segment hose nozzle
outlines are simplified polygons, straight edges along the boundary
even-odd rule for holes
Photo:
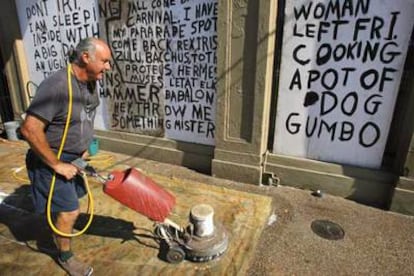
[[[104,184],[108,181],[109,181],[113,178],[110,174],[106,177],[103,176],[97,173],[96,169],[90,165],[85,160],[81,158],[74,159],[71,163],[75,166],[82,172],[89,176],[95,177],[97,180],[103,184]]]

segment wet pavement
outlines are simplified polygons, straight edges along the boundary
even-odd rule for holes
[[[74,251],[82,258],[93,264],[97,275],[315,275],[414,275],[414,217],[395,213],[366,206],[341,198],[324,194],[313,194],[309,191],[280,186],[258,186],[214,178],[181,167],[108,152],[101,152],[90,162],[98,168],[108,170],[132,167],[140,168],[147,175],[177,196],[177,206],[172,218],[182,224],[186,223],[188,209],[197,202],[211,203],[215,211],[215,218],[225,226],[229,235],[229,248],[219,259],[205,263],[194,263],[186,260],[177,265],[167,263],[158,254],[157,245],[151,237],[152,222],[115,201],[102,193],[100,185],[91,180],[92,193],[96,196],[94,221],[89,232],[74,240]],[[0,226],[0,275],[66,275],[51,258],[53,251],[47,224],[40,218],[32,213],[29,188],[22,164],[27,146],[22,142],[12,142],[1,139],[0,144]],[[87,216],[81,215],[79,227],[85,224]]]

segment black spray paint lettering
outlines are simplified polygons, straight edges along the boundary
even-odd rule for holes
[[[191,37],[182,39],[176,41],[174,49],[171,43],[167,45],[168,50],[183,51],[203,51],[216,50],[217,48],[217,36],[199,36],[195,37]]]
[[[165,122],[165,128],[168,129],[173,129],[179,131],[184,131],[194,133],[202,134],[207,138],[214,138],[215,126],[214,122],[209,121],[187,120],[179,120],[175,119],[173,120],[167,119]]]
[[[339,121],[329,122],[316,116],[306,116],[305,133],[307,138],[314,137],[321,138],[321,136],[328,136],[329,140],[333,141],[337,140],[343,142],[349,141],[354,138],[355,132],[354,122],[345,121],[337,122]],[[373,122],[367,121],[369,122],[364,123],[358,133],[358,141],[361,146],[366,147],[370,147],[376,144],[381,136],[381,131],[378,125]],[[286,130],[293,135],[298,134],[301,130],[302,124],[302,120],[299,113],[293,112],[288,115],[285,124]]]
[[[160,101],[160,95],[159,97],[160,89],[156,86],[150,83],[148,87],[146,85],[138,84],[136,85],[131,87],[121,88],[117,90],[114,90],[114,100],[131,101],[137,103],[146,101],[159,103]]]
[[[198,120],[207,121],[212,121],[212,113],[211,106],[207,106],[200,104],[193,104],[192,106],[192,110],[191,117]]]
[[[53,30],[41,31],[36,28],[36,31],[31,31],[32,34],[34,47],[39,46],[40,46],[47,43],[47,42],[56,43],[60,43],[62,42],[61,35],[61,31],[59,30]],[[32,24],[31,22],[30,25]]]
[[[163,119],[154,116],[148,117],[150,116],[143,116],[135,114],[127,115],[121,115],[113,113],[111,117],[112,119],[112,123],[111,128],[117,128],[123,130],[127,130],[136,129],[148,131],[149,130],[156,130],[163,126]]]
[[[302,81],[301,73],[299,69],[297,68],[294,73],[291,80],[289,87],[290,90],[297,89],[302,89],[302,87],[305,87],[309,89],[316,83],[320,83],[326,90],[333,89],[339,84],[345,87],[348,83],[348,80],[351,73],[356,70],[355,68],[345,67],[343,68],[329,68],[322,72],[318,70],[308,70],[306,75],[308,75],[306,79]],[[302,86],[303,81],[306,85],[306,86]]]
[[[353,41],[357,40],[361,37],[361,33],[368,31],[370,39],[379,39],[384,38],[387,40],[395,39],[394,33],[394,29],[397,18],[400,12],[390,12],[391,18],[387,27],[384,19],[380,17],[376,16],[369,18],[360,18],[356,20],[355,26],[353,34]]]
[[[143,116],[154,116],[152,115],[160,116],[160,111],[159,113],[160,105],[157,103],[145,101],[141,102],[114,102],[113,105],[113,113],[119,115],[126,114],[131,115],[135,114]]]
[[[398,72],[398,70],[393,68],[387,67],[383,67],[381,71],[379,72],[378,70],[374,69],[370,69],[362,73],[360,79],[360,84],[363,89],[368,89],[366,90],[372,89],[377,86],[378,86],[379,93],[384,91],[385,83],[388,82],[394,83],[396,81],[393,77],[394,73]]]
[[[39,1],[31,5],[25,9],[26,15],[26,17],[28,21],[32,19],[34,17],[47,17],[49,14],[47,4],[47,0],[41,0],[43,1]]]
[[[299,44],[293,51],[293,56],[294,61],[301,65],[309,64],[311,60],[315,60],[317,65],[321,66],[330,62],[351,61],[360,61],[364,62],[373,61],[379,61],[385,64],[393,63],[397,57],[401,55],[401,51],[398,51],[399,45],[394,42],[388,42],[383,44],[379,42],[363,41],[359,42],[353,42],[345,44],[344,43],[340,43],[333,46],[327,43],[323,43],[316,49],[314,58],[313,58],[300,53],[306,50],[306,44]]]
[[[165,115],[167,116],[171,116],[178,118],[183,119],[186,113],[187,105],[166,105],[165,108]]]
[[[217,57],[215,49],[214,51],[198,52],[190,52],[186,51],[184,52],[176,51],[178,52],[172,51],[168,51],[160,55],[162,56],[164,61],[169,63],[192,64],[203,63],[207,63],[216,64],[217,62]]]
[[[109,87],[118,88],[121,86],[121,77],[119,73],[115,71],[107,71],[106,73],[105,71],[104,85],[100,85],[101,87],[103,86],[107,88]],[[102,80],[101,82],[103,82]]]
[[[53,26],[58,28],[63,27],[64,29],[64,35],[69,45],[66,45],[66,47],[71,48],[74,46],[69,44],[76,44],[80,40],[87,37],[94,36],[99,36],[99,30],[97,20],[98,20],[96,11],[95,6],[90,7],[90,9],[84,8],[79,4],[78,0],[57,0],[58,13],[52,17]]]
[[[310,1],[306,1],[305,4],[298,7],[294,7],[294,16],[296,21],[299,21],[301,19],[307,20],[313,18],[322,20],[326,20],[333,17],[339,19],[343,17],[357,17],[368,14],[370,5],[370,0],[329,0],[331,1],[318,2]]]
[[[359,105],[359,94],[355,91],[349,92],[342,97],[342,100],[336,93],[329,91],[324,91],[321,96],[320,103],[320,110],[319,115],[324,116],[330,113],[338,107],[340,108],[341,114],[350,117],[355,114],[358,107],[362,109],[361,111],[371,115],[375,115],[377,113],[382,101],[377,100],[377,98],[382,98],[382,95],[378,94],[374,94],[369,96],[364,102],[363,106]]]
[[[191,24],[192,32],[191,30],[191,35],[193,35],[197,33],[210,32],[217,32],[216,18],[208,18],[206,19],[193,21]]]
[[[213,105],[215,101],[215,91],[212,91],[200,89],[196,89],[193,91],[188,90],[190,89],[175,89],[167,88],[169,89],[165,89],[165,99],[171,103],[180,103],[184,102],[189,103],[198,103],[203,102],[209,105]]]
[[[217,17],[218,13],[218,2],[214,2],[210,3],[201,3],[196,5],[195,8],[195,18],[198,19],[202,17]]]
[[[371,18],[360,18],[355,21],[352,32],[353,41],[357,41],[367,34],[370,40],[377,39],[391,40],[396,38],[394,32],[395,24],[400,13],[401,12],[391,12],[390,15],[391,19],[387,18],[389,21],[387,26],[386,20],[378,16],[374,16]],[[316,38],[318,42],[329,39],[338,40],[338,34],[347,30],[351,22],[348,20],[332,20],[330,21],[320,21],[316,23],[307,23],[303,24],[295,23],[293,27],[293,36],[298,37]]]
[[[136,9],[131,9],[131,5],[128,8],[128,16],[125,22],[125,26],[129,28],[142,24],[147,25],[154,24],[175,25],[179,23],[173,16],[172,10],[166,9],[150,9],[146,10]]]
[[[176,5],[178,1],[176,0],[152,0],[151,3],[151,8],[170,8]]]
[[[322,72],[318,70],[311,70],[307,71],[307,78],[302,81],[301,73],[299,69],[296,69],[292,77],[289,87],[290,90],[298,89],[302,89],[302,87],[306,87],[310,89],[314,84],[319,83],[324,89],[331,90],[336,88],[338,84],[344,87],[349,84],[349,73],[355,72],[356,68],[344,67],[346,68],[329,68]],[[391,84],[395,82],[394,75],[399,71],[390,67],[383,67],[378,70],[373,68],[363,71],[358,78],[359,83],[362,88],[368,90],[376,88],[379,92],[383,92],[387,83]],[[301,84],[305,82],[307,86]]]
[[[127,31],[128,35],[123,34],[124,37],[137,38],[146,39],[150,38],[155,39],[166,39],[167,49],[171,38],[184,38],[185,36],[184,32],[185,24],[179,24],[177,25],[138,25],[124,29],[124,26],[122,29]],[[118,37],[120,36],[116,33],[117,29],[115,27],[114,32],[114,37]]]
[[[171,7],[176,5],[176,0],[157,0],[145,1],[141,0],[141,1],[128,2],[128,14],[135,14],[141,12],[139,11],[144,11],[150,9],[167,8],[171,8]]]
[[[162,107],[160,103],[160,88],[152,84],[146,85],[138,85],[125,87],[121,86],[118,88],[113,88],[112,91],[106,91],[104,90],[100,91],[101,95],[112,100],[112,114],[111,116],[112,120],[111,127],[121,129],[134,129],[149,130],[153,131],[159,129],[163,123],[161,111]],[[112,78],[116,80],[116,76]]]
[[[121,11],[121,1],[98,1],[99,9],[99,17],[102,18],[109,18],[120,17]]]
[[[32,34],[33,42],[34,46],[40,46],[48,42],[52,42],[61,43],[61,35],[60,30],[56,30],[48,27],[46,23],[46,19],[49,15],[49,11],[48,9],[47,2],[43,1],[35,4],[30,7],[26,8],[26,14],[28,21],[29,32]]]

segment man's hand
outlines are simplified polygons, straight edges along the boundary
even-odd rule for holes
[[[59,162],[51,168],[57,173],[63,176],[68,180],[69,180],[75,177],[78,172],[78,168],[75,166],[69,163],[61,162]]]

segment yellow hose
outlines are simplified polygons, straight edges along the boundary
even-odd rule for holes
[[[74,233],[65,233],[56,228],[52,221],[51,210],[51,206],[53,195],[56,178],[56,172],[54,172],[51,181],[47,204],[47,218],[49,225],[54,232],[59,235],[65,237],[74,237],[82,235],[89,227],[93,219],[93,213],[94,205],[93,198],[89,186],[86,175],[82,173],[82,177],[84,181],[87,192],[88,198],[88,207],[87,209],[90,214],[89,219],[87,223],[83,229],[78,232]],[[69,99],[68,108],[68,112],[65,126],[60,146],[56,157],[60,160],[61,155],[66,141],[67,133],[69,128],[72,112],[72,108],[73,98],[71,76],[71,64],[69,63],[67,67],[68,94]]]

